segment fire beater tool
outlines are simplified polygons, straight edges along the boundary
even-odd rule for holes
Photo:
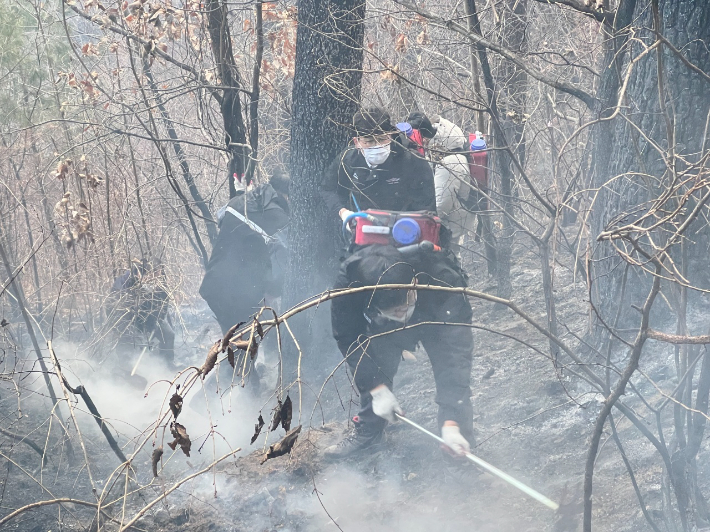
[[[481,468],[510,484],[551,509],[555,510],[559,510],[559,505],[550,499],[506,473],[497,468],[478,457],[470,453],[466,453],[465,457]],[[396,417],[439,442],[446,445],[443,439],[406,417],[395,413]]]
[[[143,348],[131,372],[130,377],[134,376],[138,368],[145,353],[149,347],[154,337],[155,331],[152,331],[148,338],[146,345]]]

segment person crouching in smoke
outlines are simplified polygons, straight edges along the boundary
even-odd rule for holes
[[[439,407],[438,422],[442,437],[450,448],[460,455],[470,451],[470,444],[473,440],[473,417],[470,399],[470,381],[473,347],[473,338],[471,328],[472,310],[466,294],[431,290],[376,289],[337,297],[332,300],[331,315],[333,334],[347,363],[360,396],[360,412],[354,419],[354,430],[340,442],[324,450],[327,458],[341,458],[371,449],[382,441],[385,426],[403,412],[392,388],[403,350],[412,350],[420,340],[430,359],[436,384],[436,401]],[[390,245],[370,245],[359,248],[342,263],[335,289],[392,284],[407,284],[464,287],[468,285],[464,275],[451,251],[419,252],[411,256]]]

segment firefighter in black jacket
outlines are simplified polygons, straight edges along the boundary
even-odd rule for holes
[[[360,397],[361,410],[354,420],[354,431],[340,442],[326,449],[326,456],[341,458],[366,449],[381,441],[386,424],[395,420],[395,413],[403,413],[391,389],[403,350],[412,350],[419,340],[424,345],[434,370],[442,438],[459,454],[469,451],[474,434],[470,398],[470,380],[473,340],[470,326],[473,311],[465,294],[419,290],[377,290],[334,298],[330,309],[333,334],[354,378]],[[385,132],[390,131],[389,117],[382,110],[370,110],[356,114],[354,124],[360,137],[355,141],[359,154],[349,150],[336,163],[337,172],[331,175],[323,197],[344,220],[350,214],[346,204],[348,194],[353,194],[361,209],[374,207],[394,211],[435,210],[433,176],[426,162],[405,151],[398,151],[398,157],[389,157],[375,166],[374,171],[381,165],[398,182],[387,185],[387,178],[369,184],[353,176],[363,168],[359,164],[369,159],[366,145],[378,143],[381,147]],[[391,245],[350,246],[352,253],[342,264],[335,288],[389,284],[410,284],[414,279],[421,285],[466,287],[467,280],[454,255],[446,249],[434,252],[420,251],[406,255]]]
[[[322,183],[321,194],[328,208],[343,220],[355,210],[380,209],[403,211],[436,211],[436,204],[433,174],[427,161],[414,155],[395,140],[398,131],[391,125],[390,116],[380,108],[359,111],[353,119],[353,128],[356,134],[352,145],[339,155],[326,172]]]
[[[473,339],[470,327],[472,312],[468,299],[464,294],[427,290],[377,290],[333,298],[331,314],[333,334],[348,364],[360,396],[360,412],[354,419],[355,430],[339,443],[325,450],[330,457],[345,457],[381,442],[386,424],[395,420],[395,413],[403,414],[392,389],[403,350],[412,350],[420,340],[430,359],[436,383],[436,401],[439,407],[438,421],[442,437],[458,454],[468,452],[473,441],[473,426],[470,384]],[[361,248],[343,262],[334,289],[391,284],[411,284],[414,279],[420,285],[466,287],[466,279],[450,252],[421,252],[413,256],[405,256],[392,246],[370,245]]]
[[[238,322],[247,320],[258,309],[265,298],[272,299],[280,297],[284,272],[287,262],[286,233],[285,228],[288,222],[288,178],[282,174],[275,174],[268,183],[238,195],[229,202],[220,221],[219,232],[200,289],[200,294],[214,312],[223,333]]]

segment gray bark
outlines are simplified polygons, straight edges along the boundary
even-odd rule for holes
[[[293,102],[291,132],[290,159],[291,184],[290,262],[284,297],[287,304],[292,304],[326,288],[331,282],[335,265],[338,222],[326,210],[319,193],[320,184],[325,169],[345,147],[352,134],[347,127],[359,105],[362,70],[365,4],[364,0],[299,0],[295,74],[292,95]],[[315,327],[324,337],[322,327]]]

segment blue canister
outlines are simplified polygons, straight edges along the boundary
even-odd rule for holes
[[[402,218],[395,223],[392,229],[392,237],[398,244],[407,245],[417,243],[421,237],[421,229],[418,223],[413,218]]]
[[[409,137],[412,133],[413,129],[410,123],[406,122],[401,122],[396,124],[397,129]]]
[[[486,141],[482,138],[476,138],[471,142],[470,147],[471,151],[479,151],[486,150],[487,146]]]

